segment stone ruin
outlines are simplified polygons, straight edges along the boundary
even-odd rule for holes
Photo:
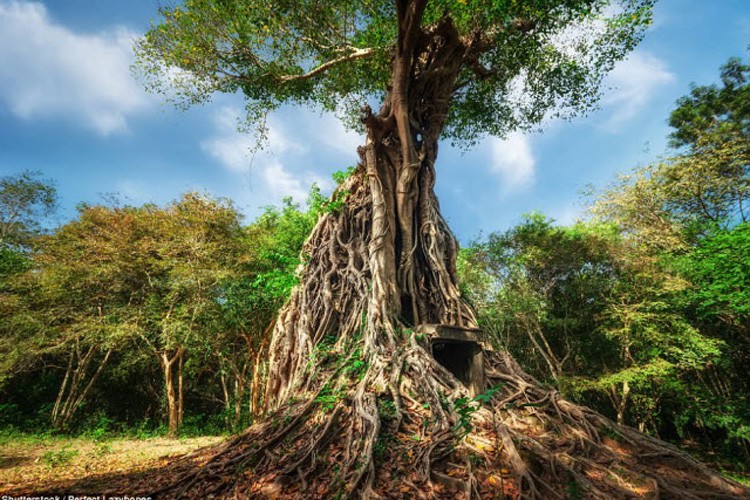
[[[476,396],[484,392],[485,388],[484,355],[484,347],[480,339],[482,333],[480,329],[460,327],[455,325],[433,324],[424,324],[417,327],[415,331],[428,337],[430,348],[435,359],[468,388],[472,396]]]

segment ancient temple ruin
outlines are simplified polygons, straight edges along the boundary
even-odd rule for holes
[[[454,325],[432,324],[422,324],[415,331],[428,337],[431,350],[434,358],[468,388],[473,397],[485,391],[484,356],[484,348],[480,339],[481,335],[481,329],[459,327]]]

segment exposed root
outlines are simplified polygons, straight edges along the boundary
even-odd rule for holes
[[[456,409],[458,398],[467,397],[467,390],[435,361],[412,332],[400,341],[403,364],[371,363],[363,373],[350,374],[334,361],[322,368],[319,389],[299,395],[299,400],[281,407],[264,421],[228,443],[172,464],[169,484],[152,487],[166,476],[145,478],[142,491],[164,498],[193,497],[284,498],[394,498],[602,498],[748,498],[748,491],[713,472],[674,447],[621,426],[587,409],[564,400],[555,392],[530,381],[504,353],[487,353],[492,375],[489,383],[504,383],[488,403],[472,412],[468,434]],[[327,398],[331,387],[348,389],[336,402]],[[402,398],[397,410],[390,383],[396,383]],[[352,361],[341,350],[343,360]]]
[[[486,402],[471,401],[467,389],[433,357],[427,340],[414,333],[403,315],[429,322],[475,326],[471,310],[461,302],[455,282],[455,241],[441,217],[432,188],[435,173],[430,162],[425,163],[416,180],[421,187],[414,213],[416,236],[408,251],[412,256],[399,262],[415,262],[411,294],[403,295],[394,288],[396,256],[407,249],[400,248],[394,204],[394,179],[388,177],[399,161],[399,142],[384,138],[376,149],[373,141],[360,151],[363,163],[340,189],[347,197],[346,207],[323,216],[305,246],[306,264],[300,273],[300,283],[278,320],[270,350],[272,355],[267,394],[270,413],[259,423],[229,443],[173,463],[167,476],[145,478],[143,493],[159,493],[159,497],[318,498],[632,498],[741,498],[749,493],[738,484],[721,477],[675,447],[616,424],[589,409],[571,403],[524,372],[505,352],[485,352],[487,387],[500,386]]]

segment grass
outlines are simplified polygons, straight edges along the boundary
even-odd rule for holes
[[[732,471],[721,470],[723,475],[748,487],[750,487],[750,474]]]
[[[215,436],[172,439],[157,437],[142,439],[122,437],[107,439],[94,439],[90,437],[71,437],[47,435],[30,435],[5,433],[0,435],[0,495],[18,491],[34,492],[52,487],[64,489],[64,485],[86,477],[105,476],[111,474],[134,473],[165,464],[168,458],[185,454],[199,448],[219,442],[224,438]]]

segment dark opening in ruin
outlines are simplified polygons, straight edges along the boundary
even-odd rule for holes
[[[474,396],[483,393],[485,388],[484,363],[484,348],[480,341],[482,334],[480,329],[446,324],[421,324],[414,330],[420,334],[428,337],[431,350],[434,358],[468,388],[470,393]]]
[[[484,378],[483,353],[481,346],[476,342],[450,339],[434,338],[432,342],[432,351],[434,358],[468,388],[473,395],[477,395],[483,392]]]

